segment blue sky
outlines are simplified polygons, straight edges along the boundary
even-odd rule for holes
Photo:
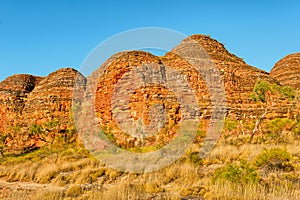
[[[0,0],[0,81],[10,75],[18,73],[26,73],[44,76],[62,67],[72,67],[78,69],[93,48],[108,38],[123,31],[135,28],[150,27],[159,27],[172,29],[188,35],[199,33],[207,34],[223,43],[228,50],[242,58],[249,64],[265,70],[269,71],[278,60],[288,54],[300,51],[300,1],[258,1],[254,0],[244,1],[240,0],[208,1],[196,0],[174,1],[153,0],[149,1],[137,0],[120,1],[62,0],[41,1],[35,0]]]

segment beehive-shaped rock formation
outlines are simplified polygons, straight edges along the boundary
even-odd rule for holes
[[[284,85],[293,87],[294,88],[299,90],[300,88],[300,53],[295,53],[286,56],[277,62],[273,68],[270,73],[270,76],[274,78]]]

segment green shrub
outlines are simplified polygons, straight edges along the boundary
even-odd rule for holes
[[[266,101],[266,92],[271,90],[271,86],[270,85],[267,81],[261,80],[259,80],[255,85],[253,89],[253,92],[250,97],[255,101],[259,101],[264,102]]]
[[[36,124],[32,124],[29,129],[29,135],[33,136],[34,135],[38,135],[42,133],[43,131],[43,127],[40,125]]]
[[[292,157],[288,151],[284,148],[273,148],[269,149],[264,149],[257,157],[255,161],[255,165],[258,167],[262,168],[275,169],[281,169],[286,171],[290,171],[291,168],[293,168],[292,165],[288,164]]]
[[[267,102],[266,101],[266,94],[268,91],[274,94],[280,95],[282,97],[287,98],[290,100],[295,99],[295,90],[292,88],[288,86],[282,86],[275,84],[270,85],[267,81],[263,80],[258,80],[255,85],[253,89],[253,93],[250,96],[251,99],[255,101]]]
[[[281,87],[281,90],[280,90],[283,96],[289,98],[291,101],[291,99],[295,99],[295,90],[292,88],[288,86]]]
[[[236,130],[238,125],[238,123],[236,121],[226,118],[224,125],[224,128],[229,131]]]
[[[215,175],[213,177],[213,181],[218,181],[216,180],[223,181],[228,181],[234,183],[241,183],[243,184],[254,183],[259,181],[259,177],[257,172],[255,168],[253,167],[248,163],[244,161],[240,161],[238,164],[234,163],[229,164],[217,170],[216,171]]]
[[[286,86],[280,86],[276,84],[272,84],[271,89],[273,93],[275,93],[279,94],[283,97],[287,98],[291,100],[295,98],[295,91],[292,87]]]
[[[277,118],[271,121],[266,124],[266,131],[270,134],[277,136],[279,134],[283,131],[290,131],[293,127],[295,124],[296,123],[292,120],[287,118]]]

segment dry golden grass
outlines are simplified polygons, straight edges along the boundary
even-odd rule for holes
[[[30,197],[32,200],[60,200],[64,199],[64,193],[61,191],[57,191],[53,190],[51,191],[38,191],[33,195]]]
[[[216,182],[215,184],[211,184],[209,188],[209,192],[204,195],[205,199],[215,199],[230,200],[234,199],[247,200],[259,199],[260,200],[275,200],[273,199],[295,200],[299,199],[300,193],[298,184],[298,188],[291,188],[290,185],[294,183],[290,182],[285,182],[281,184],[276,183],[272,183],[268,185],[254,184],[243,185],[239,184],[234,184],[230,182]]]
[[[18,157],[8,156],[0,165],[0,175],[4,180],[11,181],[19,181],[34,182],[38,184],[44,183],[55,188],[44,190],[40,189],[34,193],[23,190],[24,197],[20,199],[92,199],[147,199],[155,197],[157,199],[179,199],[183,197],[188,197],[214,199],[297,199],[300,191],[300,166],[299,162],[300,154],[300,144],[297,139],[294,142],[282,145],[276,144],[252,144],[248,143],[241,145],[230,145],[220,142],[206,158],[202,160],[198,159],[197,154],[199,147],[194,145],[183,158],[169,166],[154,172],[142,174],[126,173],[111,169],[98,162],[91,157],[85,151],[73,149],[63,150],[49,154],[41,150],[34,152],[23,157]],[[253,163],[258,155],[265,149],[269,149],[274,147],[285,147],[292,157],[291,163],[295,166],[293,171],[288,172],[278,171],[271,171],[258,182],[241,185],[223,180],[211,182],[216,170],[228,164],[242,160]],[[59,190],[54,187],[62,187]],[[39,159],[35,158],[36,156],[40,156]]]

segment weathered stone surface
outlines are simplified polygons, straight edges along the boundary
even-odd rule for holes
[[[55,128],[56,133],[65,133],[72,125],[72,103],[74,84],[79,84],[81,89],[76,92],[88,102],[85,109],[95,109],[95,113],[91,115],[82,110],[83,120],[79,122],[84,125],[92,122],[102,127],[117,145],[125,147],[149,146],[153,145],[163,146],[169,143],[175,136],[183,117],[196,117],[202,121],[198,131],[207,130],[212,114],[211,94],[203,76],[184,56],[194,57],[194,61],[204,64],[215,65],[224,84],[226,97],[227,117],[240,122],[253,121],[264,113],[266,105],[260,102],[255,102],[249,97],[257,80],[265,80],[271,83],[281,84],[282,80],[277,78],[276,69],[282,62],[280,61],[272,71],[270,76],[267,72],[248,65],[241,59],[227,51],[221,43],[204,35],[193,35],[186,39],[165,56],[155,56],[149,53],[140,51],[130,51],[117,53],[110,58],[87,79],[74,69],[64,68],[50,74],[46,77],[37,77],[29,75],[13,75],[0,83],[0,133],[9,133],[13,135],[9,148],[13,150],[22,147],[44,145],[39,139],[28,134],[30,127],[35,124],[43,126],[50,122],[58,122]],[[299,114],[299,107],[297,111],[297,102],[279,98],[273,102],[265,118],[269,120],[280,117],[296,118]],[[189,116],[185,116],[185,109],[180,98],[184,97],[189,104],[197,103],[198,107]],[[194,48],[190,43],[201,46],[197,54]],[[217,71],[206,71],[209,76]],[[141,131],[145,136],[140,135],[142,124],[146,127]],[[90,127],[81,126],[88,132]],[[217,92],[220,88],[217,83],[215,88]],[[171,84],[165,85],[167,78]],[[124,112],[128,114],[125,118],[122,117]],[[288,79],[287,73],[284,80]],[[76,100],[76,105],[81,103]],[[212,82],[216,78],[212,76]]]
[[[145,52],[135,51],[118,54],[112,62],[107,63],[104,75],[96,80],[98,81],[98,86],[96,90],[96,96],[95,107],[99,121],[102,127],[114,135],[117,144],[121,146],[132,147],[138,145],[166,144],[170,139],[174,137],[180,117],[179,106],[174,93],[158,84],[147,84],[157,79],[159,83],[159,80],[157,76],[163,76],[164,72],[164,67],[161,62],[160,58]],[[149,130],[155,128],[159,133],[144,140],[142,135],[140,136],[131,136],[120,129],[119,125],[127,122],[130,123],[124,129],[133,134],[139,123],[147,125],[150,125]],[[162,110],[156,110],[156,112],[151,114],[150,110],[155,109],[155,105],[160,105],[167,110],[166,111],[167,119],[162,122],[161,127],[155,124],[156,127],[151,127],[151,122],[156,119],[161,119]],[[115,107],[112,103],[113,99],[126,101],[126,96],[130,97],[128,100],[128,107]],[[116,90],[118,97],[113,97],[117,84],[125,84],[120,82],[120,80],[125,77],[130,81],[125,82],[127,89]],[[118,123],[113,116],[113,112],[125,112],[129,110],[128,115]],[[138,71],[148,67],[150,63],[158,68],[148,75]],[[126,77],[126,74],[136,70],[137,72],[129,77]],[[146,79],[139,79],[140,75],[145,77]],[[144,130],[146,136],[148,130]],[[131,88],[134,91],[128,92]],[[148,78],[154,80],[145,80]],[[167,127],[168,131],[163,127]],[[145,83],[144,87],[142,83]]]
[[[25,100],[29,94],[34,88],[43,78],[30,75],[23,74],[19,74],[15,75],[9,77],[0,83],[0,113],[1,117],[0,126],[0,132],[6,131],[11,125],[15,123],[15,119],[20,116],[25,105]]]
[[[225,89],[226,95],[226,99],[228,111],[228,116],[233,119],[240,120],[247,118],[251,118],[257,116],[254,112],[260,113],[264,110],[263,106],[258,103],[253,102],[250,97],[250,95],[253,91],[253,87],[258,80],[265,80],[270,83],[275,83],[279,84],[279,82],[270,76],[269,73],[254,67],[247,64],[240,58],[232,54],[225,49],[224,45],[213,39],[207,36],[203,35],[194,35],[189,37],[198,42],[204,49],[211,58],[219,70],[220,74],[222,77]],[[276,109],[271,116],[274,117],[283,117],[282,108],[281,103],[277,102],[278,106],[274,106]],[[183,41],[179,46],[174,49],[179,48],[182,45],[184,45],[185,41]],[[175,61],[173,65],[177,65]],[[288,105],[284,105],[285,108]]]
[[[295,53],[286,56],[277,62],[273,68],[270,73],[270,76],[274,78],[279,81],[282,85],[290,86],[296,89],[300,89],[300,53]]]
[[[223,81],[226,95],[227,116],[233,120],[244,121],[252,121],[260,117],[265,110],[265,105],[258,102],[254,102],[250,97],[255,84],[259,80],[265,80],[271,84],[279,82],[270,76],[267,72],[248,65],[241,59],[227,51],[221,43],[204,35],[193,35],[185,40],[171,51],[164,56],[160,57],[155,56],[148,53],[137,51],[125,52],[114,55],[96,72],[91,76],[90,81],[97,81],[96,88],[91,89],[96,92],[96,96],[95,107],[99,121],[99,125],[103,126],[108,133],[114,135],[115,142],[121,146],[136,146],[142,145],[166,144],[174,135],[174,130],[167,129],[158,133],[156,138],[151,137],[142,142],[136,142],[139,138],[130,136],[120,129],[120,123],[117,123],[113,116],[113,111],[112,102],[114,91],[122,78],[136,68],[140,69],[148,63],[153,63],[164,68],[169,67],[177,71],[185,77],[198,99],[199,109],[199,119],[203,120],[202,127],[207,128],[211,115],[211,97],[205,82],[197,70],[183,56],[187,56],[199,58],[199,62],[207,62],[211,64],[207,59],[211,60],[217,68]],[[163,101],[162,99],[168,96],[165,89],[151,88],[142,87],[133,93],[134,98],[130,98],[130,105],[131,115],[125,119],[133,118],[135,122],[130,122],[128,126],[134,127],[138,119],[142,120],[144,124],[149,124],[149,106],[151,103],[145,103],[144,95],[148,101],[154,97],[148,94],[158,93],[159,100],[167,111],[166,112],[175,119],[181,119],[181,110],[180,105],[175,105],[176,114],[172,113],[172,105],[169,111],[167,104],[177,99],[173,96],[169,100]],[[272,102],[273,107],[269,109],[265,119],[270,120],[279,117],[291,117],[296,115],[295,103],[280,99]],[[195,46],[189,44],[197,42],[201,49],[196,53],[204,55],[193,55]],[[180,120],[173,120],[163,126],[167,128],[169,123],[176,127],[180,125]],[[129,96],[127,90],[116,90],[120,93],[119,97]],[[133,78],[130,86],[124,88],[137,88],[138,85]],[[130,107],[116,108],[123,112],[128,110]],[[101,77],[96,78],[103,68],[106,69]],[[159,138],[165,138],[160,141]],[[158,113],[154,118],[159,116]]]
[[[46,77],[31,91],[26,100],[25,106],[23,110],[24,114],[27,118],[26,121],[30,121],[32,123],[44,123],[50,120],[60,120],[62,128],[70,121],[70,116],[71,110],[73,89],[76,76],[77,78],[78,73],[76,70],[69,68],[64,68],[50,74]]]
[[[72,96],[75,77],[80,77],[84,80],[86,79],[75,70],[70,68],[64,68],[50,74],[46,77],[36,77],[29,75],[15,75],[8,78],[0,83],[0,116],[1,114],[0,131],[3,134],[11,134],[12,139],[9,143],[10,150],[21,150],[27,147],[38,146],[43,145],[43,142],[39,140],[37,136],[29,136],[29,130],[32,125],[40,125],[42,126],[52,121],[57,123],[55,130],[62,133],[66,131],[72,123],[72,115],[71,111],[72,105]]]

